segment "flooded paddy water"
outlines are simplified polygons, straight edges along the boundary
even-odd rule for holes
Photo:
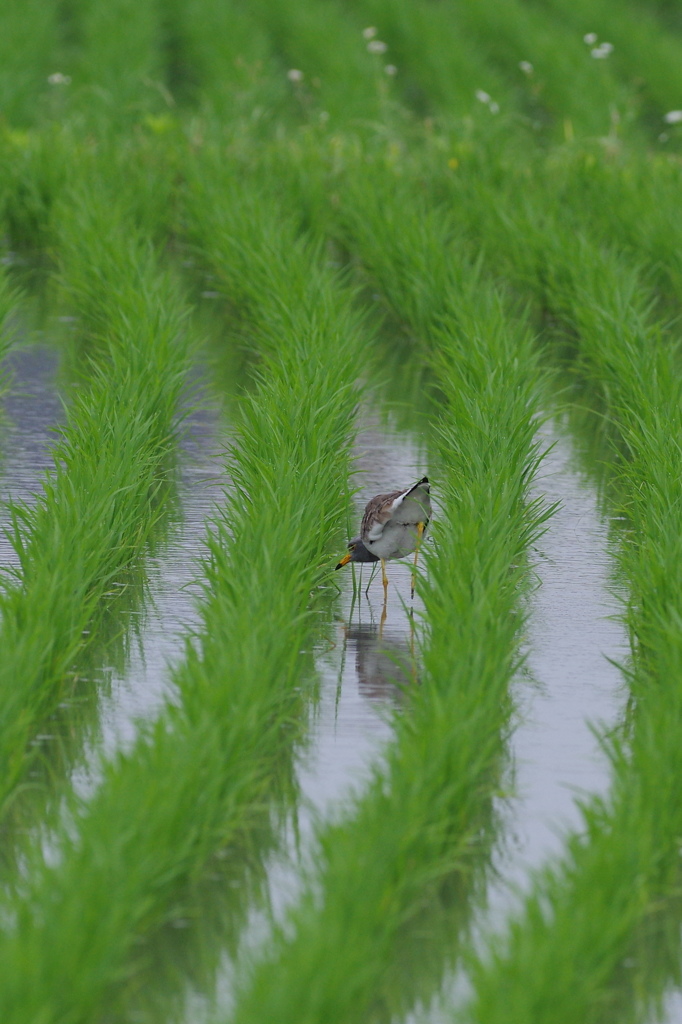
[[[387,565],[389,584],[385,610],[381,577],[373,563],[355,567],[357,590],[354,596],[353,573],[350,564],[336,574],[341,591],[334,650],[318,653],[317,666],[321,679],[320,700],[312,715],[310,743],[300,769],[301,791],[311,808],[321,815],[331,814],[334,806],[367,776],[367,770],[391,735],[389,716],[416,671],[415,622],[421,608],[417,591],[413,602],[410,596],[411,572],[407,564],[391,562]],[[378,421],[363,421],[357,443],[357,494],[355,500],[355,519],[350,525],[351,536],[357,535],[365,505],[372,496],[408,486],[428,472],[424,440],[414,434],[398,431],[390,420],[383,425]],[[374,568],[374,579],[365,593]]]
[[[200,575],[198,563],[211,512],[223,493],[226,480],[223,455],[228,438],[215,403],[210,401],[201,386],[201,370],[197,370],[179,449],[178,470],[167,534],[146,557],[143,572],[129,575],[125,583],[126,593],[103,628],[103,635],[87,658],[87,674],[80,677],[97,702],[97,726],[71,780],[79,793],[89,793],[98,780],[100,760],[133,740],[138,719],[154,717],[173,693],[167,666],[182,654],[185,634],[195,624]],[[57,384],[59,357],[55,347],[32,345],[14,350],[6,362],[12,384],[2,403],[6,419],[3,429],[0,492],[2,500],[19,500],[31,504],[42,485],[43,474],[52,464],[50,449],[58,439],[56,429],[64,420],[64,409]],[[4,567],[16,564],[16,555],[4,531],[0,535],[0,561]],[[8,512],[3,509],[0,525],[8,526]]]
[[[508,893],[525,886],[530,871],[562,849],[562,832],[580,825],[577,796],[607,792],[610,781],[609,765],[593,732],[600,727],[611,728],[618,722],[627,698],[621,673],[615,665],[628,662],[629,647],[611,559],[608,517],[603,513],[592,482],[579,470],[576,445],[562,428],[548,423],[540,433],[544,445],[550,448],[533,483],[532,494],[560,504],[534,551],[538,585],[532,597],[525,647],[528,659],[514,689],[518,723],[512,739],[513,783],[516,799],[510,804],[504,846],[500,851],[497,868]],[[500,912],[505,899],[491,893],[491,911],[500,898]]]
[[[48,345],[32,345],[13,349],[2,365],[9,378],[9,388],[2,400],[3,420],[0,424],[0,497],[2,501],[12,500],[32,503],[35,492],[40,490],[42,475],[52,464],[50,449],[57,439],[56,429],[64,421],[64,411],[56,383],[59,361],[58,351]],[[0,533],[0,563],[3,567],[16,565],[18,559],[3,529]],[[7,517],[3,514],[3,526],[7,526]]]
[[[574,446],[561,428],[546,427],[543,439],[554,446],[541,466],[534,492],[562,504],[536,548],[538,586],[533,595],[527,638],[528,660],[514,687],[519,722],[511,741],[508,787],[514,798],[500,800],[501,839],[496,853],[487,909],[478,926],[481,935],[500,928],[533,869],[560,849],[562,830],[580,825],[575,796],[608,790],[609,770],[590,725],[617,723],[624,701],[620,672],[607,659],[626,660],[628,647],[613,589],[608,548],[608,523],[601,514],[595,488],[577,467]],[[354,592],[351,566],[335,574],[341,591],[331,642],[323,641],[316,652],[320,696],[311,706],[307,744],[300,754],[297,772],[300,802],[280,849],[268,857],[266,866],[270,911],[255,910],[244,930],[242,949],[253,953],[298,893],[301,866],[309,861],[314,822],[341,814],[353,791],[359,791],[391,738],[391,715],[419,673],[414,632],[420,613],[419,592],[411,603],[409,566],[390,563],[388,600],[384,610],[380,574],[365,593],[372,566],[365,565]],[[137,719],[154,717],[172,693],[167,665],[182,655],[183,637],[196,621],[197,562],[210,513],[226,482],[219,455],[225,440],[217,409],[209,407],[190,415],[182,445],[178,483],[178,523],[145,568],[144,598],[130,609],[136,619],[123,663],[94,666],[92,681],[101,686],[98,731],[72,781],[84,795],[97,783],[99,759],[133,738]],[[0,474],[2,496],[31,500],[50,461],[48,451],[63,411],[54,381],[58,362],[52,349],[31,347],[13,353],[14,384],[4,403],[8,418]],[[366,501],[375,494],[407,485],[429,471],[424,436],[400,429],[394,420],[366,418],[358,442],[358,491],[350,534],[355,534]],[[227,1007],[232,969],[226,957],[219,972],[217,1003]],[[198,992],[189,997],[190,1019],[200,1020],[213,1000]],[[3,536],[0,552],[4,565],[12,561],[10,546]],[[435,1003],[429,1019],[444,1019]]]

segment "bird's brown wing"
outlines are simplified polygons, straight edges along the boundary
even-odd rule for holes
[[[391,518],[393,502],[405,492],[398,490],[390,493],[376,495],[367,503],[361,524],[361,536],[363,540],[369,537],[372,531],[378,531],[379,537],[386,522]]]
[[[360,524],[360,537],[366,538],[373,526],[382,526],[390,519],[393,502],[403,494],[402,490],[391,490],[390,494],[386,495],[377,495],[368,502],[365,508],[365,514],[363,520]]]
[[[417,483],[405,489],[375,496],[366,506],[361,526],[361,536],[365,544],[375,542],[381,537],[385,524],[395,517],[398,522],[405,525],[416,525],[420,522],[427,524],[431,515],[430,490],[428,478],[424,477]]]

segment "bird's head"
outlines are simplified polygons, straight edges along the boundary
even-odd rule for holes
[[[350,562],[374,562],[379,560],[378,556],[373,555],[365,546],[360,537],[358,537],[348,542],[348,551],[341,559],[335,567],[337,570],[344,566]]]

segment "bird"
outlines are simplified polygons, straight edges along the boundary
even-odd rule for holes
[[[416,483],[405,489],[377,495],[367,503],[362,520],[359,535],[348,542],[348,552],[340,560],[335,568],[340,569],[349,562],[381,562],[384,599],[386,599],[388,583],[385,564],[388,559],[402,558],[415,551],[414,565],[416,566],[421,539],[431,517],[430,487],[428,477],[425,476]],[[411,590],[414,594],[414,577]]]

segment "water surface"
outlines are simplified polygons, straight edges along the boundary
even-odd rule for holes
[[[4,531],[10,522],[3,502],[11,499],[32,504],[41,488],[44,472],[54,464],[49,450],[58,440],[57,429],[65,419],[64,410],[56,384],[59,361],[58,352],[48,346],[33,345],[14,348],[3,362],[3,371],[8,374],[8,390],[2,398],[3,418],[0,422],[0,523],[3,528],[0,534],[0,566],[18,565],[17,556]]]

